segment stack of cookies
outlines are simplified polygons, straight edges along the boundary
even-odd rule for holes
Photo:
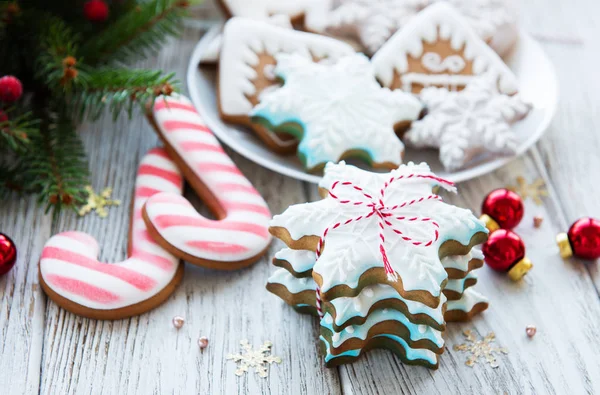
[[[487,308],[487,300],[470,288],[477,282],[474,270],[482,266],[483,255],[475,246],[487,240],[487,229],[471,212],[445,203],[430,191],[437,186],[453,191],[453,185],[431,173],[427,164],[407,164],[387,174],[372,173],[343,163],[326,165],[324,178],[320,184],[325,199],[316,202],[291,206],[283,214],[273,217],[270,232],[288,245],[275,255],[274,265],[279,267],[268,280],[267,289],[281,298],[300,312],[316,314],[320,317],[321,332],[320,339],[327,366],[351,362],[371,348],[392,349],[405,363],[437,368],[439,355],[444,351],[443,334],[447,321],[466,320]]]

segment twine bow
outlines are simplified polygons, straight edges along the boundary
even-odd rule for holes
[[[427,175],[408,174],[390,178],[379,191],[379,197],[374,197],[362,188],[349,181],[343,182],[338,181],[334,182],[328,192],[330,196],[341,204],[359,207],[365,207],[365,211],[361,214],[348,220],[336,223],[326,228],[319,240],[316,252],[316,258],[319,259],[324,245],[325,239],[330,232],[346,225],[376,216],[378,217],[379,237],[379,249],[386,274],[389,281],[395,282],[399,279],[389,260],[385,246],[385,229],[389,229],[397,235],[404,241],[416,246],[428,247],[439,239],[439,224],[430,217],[411,216],[401,215],[398,210],[427,201],[433,200],[442,201],[441,197],[435,194],[426,195],[391,206],[387,206],[384,201],[385,195],[389,186],[398,181],[416,178],[432,179],[444,184],[453,185],[453,183],[438,177]],[[398,224],[404,222],[419,222],[432,225],[432,236],[424,240],[418,240],[397,228]],[[336,194],[335,190],[342,187],[350,188],[361,194],[364,199],[357,200],[343,199]],[[316,306],[320,316],[322,317],[320,287],[316,289]]]

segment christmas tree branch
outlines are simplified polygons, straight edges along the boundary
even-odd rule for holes
[[[121,17],[110,29],[106,29],[88,41],[81,51],[90,64],[105,64],[111,62],[121,62],[143,56],[151,52],[156,52],[169,36],[177,35],[181,29],[181,19],[185,14],[190,1],[184,0],[152,0],[141,4]]]
[[[41,37],[41,49],[38,58],[37,77],[43,80],[45,84],[53,89],[65,90],[67,91],[79,80],[84,80],[84,75],[80,75],[82,71],[77,69],[77,51],[80,35],[75,34],[61,19],[53,18],[48,21],[49,25],[46,29],[42,30]]]
[[[106,69],[91,72],[86,76],[85,89],[77,93],[74,103],[81,118],[88,116],[94,119],[100,116],[104,108],[108,106],[116,119],[124,109],[130,117],[133,109],[136,104],[144,106],[149,102],[153,102],[158,95],[170,95],[174,90],[177,83],[173,74],[165,75],[161,72],[148,70]]]
[[[17,153],[22,152],[27,149],[27,146],[30,142],[30,138],[38,134],[38,120],[33,118],[32,113],[28,112],[17,116],[15,109],[13,108],[5,111],[0,111],[0,154],[4,155],[6,150],[10,150]]]
[[[73,208],[83,200],[85,186],[88,184],[88,169],[83,146],[77,135],[75,126],[69,117],[63,111],[50,116],[46,121],[40,135],[32,139],[32,148],[22,157],[20,172],[22,176],[22,184],[28,186],[28,190],[39,193],[39,202],[46,204],[46,212],[54,206],[57,214],[63,206]]]

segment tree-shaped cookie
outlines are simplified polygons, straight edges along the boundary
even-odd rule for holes
[[[317,63],[298,55],[277,55],[276,75],[285,81],[283,87],[263,94],[259,103],[251,113],[253,121],[262,124],[275,131],[292,134],[299,139],[298,156],[308,170],[317,169],[329,161],[336,162],[347,157],[358,157],[376,167],[395,168],[401,163],[404,146],[395,133],[396,129],[418,118],[422,108],[421,103],[413,96],[402,92],[381,88],[374,77],[372,66],[364,55],[357,54],[344,57],[332,64],[322,62]]]

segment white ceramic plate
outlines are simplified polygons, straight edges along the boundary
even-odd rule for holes
[[[454,182],[459,182],[474,178],[490,172],[502,166],[528,150],[543,135],[555,113],[558,97],[558,84],[554,68],[539,44],[526,33],[522,32],[513,54],[505,61],[515,73],[520,83],[520,91],[524,98],[535,106],[527,118],[513,126],[519,139],[518,154],[508,157],[499,157],[488,154],[481,155],[470,162],[466,168],[453,172],[445,171],[438,158],[438,150],[419,150],[407,148],[404,161],[427,162],[437,175]],[[224,143],[240,154],[257,163],[276,172],[301,180],[318,183],[321,177],[304,171],[300,162],[295,156],[281,156],[271,151],[251,132],[241,127],[224,123],[219,117],[216,100],[215,84],[216,72],[212,67],[199,67],[199,60],[211,40],[222,30],[218,26],[210,30],[196,45],[188,65],[187,82],[191,99],[217,137]]]

